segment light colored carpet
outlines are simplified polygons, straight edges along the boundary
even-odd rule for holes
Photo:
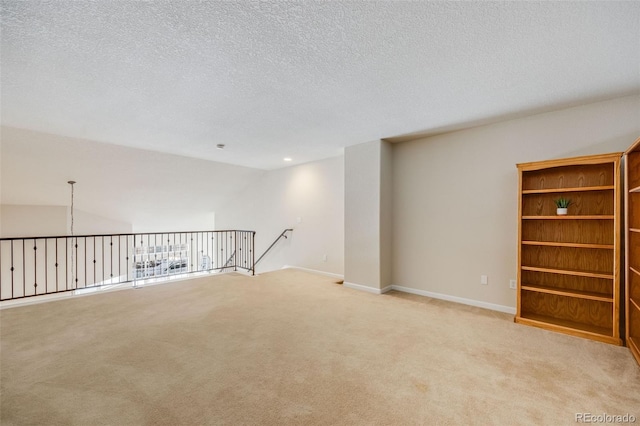
[[[253,277],[231,274],[10,309],[1,311],[1,425],[119,425],[302,424],[458,425],[575,424],[575,413],[633,414],[640,419],[640,370],[627,349],[514,324],[510,315],[394,292],[380,297],[335,285],[334,279],[295,270],[284,270]]]

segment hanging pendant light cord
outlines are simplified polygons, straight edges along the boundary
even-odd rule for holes
[[[75,235],[74,234],[74,187],[72,183],[71,186],[71,211],[70,209],[71,217],[71,236]]]

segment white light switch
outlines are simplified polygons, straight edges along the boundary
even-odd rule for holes
[[[485,285],[489,284],[488,283],[488,276],[486,275],[481,275],[480,284]]]

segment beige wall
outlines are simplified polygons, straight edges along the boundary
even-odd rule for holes
[[[216,221],[218,229],[244,229],[256,231],[256,257],[262,254],[280,233],[286,228],[295,228],[287,239],[282,239],[257,266],[257,272],[263,272],[280,268],[286,265],[311,269],[341,275],[344,269],[344,158],[340,156],[310,163],[262,173],[251,185],[234,197],[234,201],[225,205],[216,212]]]
[[[366,286],[375,289],[380,289],[380,157],[380,141],[373,141],[345,148],[345,226],[344,230],[345,238],[345,284],[350,285]]]
[[[640,134],[640,97],[633,96],[557,111],[394,145],[393,174],[393,284],[423,291],[510,307],[515,307],[516,293],[508,287],[509,279],[515,279],[517,266],[517,194],[518,178],[515,163],[620,151],[625,150]],[[489,285],[480,285],[480,277],[488,274]]]
[[[393,277],[392,273],[393,267],[392,257],[393,249],[392,251],[393,224],[392,220],[393,214],[393,145],[384,141],[381,144],[380,173],[380,243],[380,270],[381,288],[383,289],[393,284]]]
[[[389,143],[382,141],[374,141],[345,148],[345,281],[346,285],[375,292],[379,292],[391,284],[392,260],[391,256],[392,176],[392,148]]]

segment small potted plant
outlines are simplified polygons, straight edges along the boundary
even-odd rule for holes
[[[569,199],[564,198],[560,198],[554,201],[557,207],[557,215],[567,215],[568,210],[568,206],[571,204],[571,200]]]

